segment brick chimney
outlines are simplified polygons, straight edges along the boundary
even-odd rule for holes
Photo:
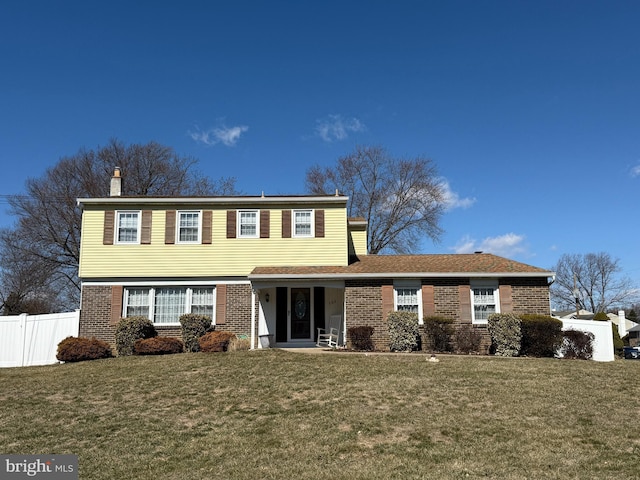
[[[110,196],[114,197],[115,196],[121,196],[122,190],[122,181],[121,172],[119,167],[115,167],[113,175],[111,179],[110,190]]]

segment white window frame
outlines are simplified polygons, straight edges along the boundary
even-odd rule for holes
[[[315,235],[315,211],[312,209],[297,209],[292,212],[293,221],[292,230],[292,236],[295,238],[313,238]],[[309,234],[298,234],[296,228],[298,224],[296,216],[297,213],[306,213],[309,213]]]
[[[418,321],[419,325],[423,325],[423,311],[422,288],[421,282],[418,280],[395,280],[394,283],[394,311],[398,311],[398,296],[399,290],[410,289],[416,289],[416,295],[418,311]]]
[[[114,234],[115,238],[114,240],[116,244],[127,244],[131,245],[136,244],[140,244],[142,215],[140,210],[124,210],[116,212],[116,222]],[[137,216],[136,233],[136,239],[131,241],[119,240],[120,234],[119,236],[121,225],[121,216],[127,214],[134,214]]]
[[[176,244],[200,244],[202,240],[202,219],[203,215],[201,210],[186,210],[182,211],[178,211],[176,217]],[[181,218],[183,214],[197,214],[198,218],[197,233],[197,240],[180,240],[181,226]]]
[[[184,310],[180,315],[190,313],[192,309],[192,298],[193,290],[203,288],[212,289],[212,325],[215,325],[216,301],[216,287],[212,285],[197,285],[193,286],[177,285],[163,285],[153,286],[155,287],[145,286],[135,286],[125,287],[123,294],[123,307],[122,316],[126,318],[129,305],[129,290],[147,290],[147,313],[145,316],[151,320],[155,326],[175,326],[180,325],[179,315],[175,322],[155,322],[155,313],[156,289],[177,288],[186,290]]]
[[[476,319],[476,315],[475,310],[476,304],[481,305],[485,304],[488,305],[495,305],[495,313],[500,313],[499,281],[486,279],[484,280],[475,280],[470,283],[471,312],[472,318],[472,324],[485,325],[488,323],[488,319]],[[493,289],[493,303],[485,302],[476,303],[475,289]]]
[[[246,210],[238,210],[237,215],[237,238],[259,238],[260,232],[260,215],[259,210],[249,209],[250,210],[244,209]],[[242,231],[242,214],[246,214],[251,213],[255,215],[255,233],[251,235],[243,234]]]

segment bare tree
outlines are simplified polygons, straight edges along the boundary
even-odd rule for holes
[[[93,150],[82,149],[73,156],[63,158],[54,166],[46,170],[43,176],[26,181],[26,194],[10,197],[11,213],[17,217],[17,224],[11,235],[19,240],[19,248],[12,253],[19,252],[26,263],[43,265],[42,274],[51,274],[50,280],[63,281],[71,294],[65,302],[68,309],[77,307],[80,287],[77,275],[80,245],[81,212],[75,203],[78,197],[108,197],[111,177],[115,166],[120,167],[124,175],[122,195],[135,196],[225,195],[235,193],[235,178],[223,178],[214,183],[195,169],[198,160],[177,155],[172,148],[155,143],[125,145],[117,140],[111,140],[107,146]],[[12,245],[2,241],[0,255]],[[6,275],[13,275],[9,270]]]
[[[605,312],[611,308],[628,304],[637,299],[638,290],[634,287],[630,279],[622,274],[622,269],[618,260],[611,257],[608,253],[602,252],[598,253],[578,254],[565,254],[561,256],[554,268],[556,275],[555,281],[551,288],[551,295],[553,303],[560,308],[574,309],[577,297],[578,308],[588,310],[595,313],[600,312]]]
[[[382,146],[357,146],[354,152],[339,158],[335,167],[312,166],[306,173],[306,187],[311,194],[330,194],[337,190],[349,197],[348,212],[349,217],[364,217],[368,223],[367,247],[370,254],[388,252],[407,253],[415,251],[424,235],[437,242],[442,232],[438,222],[444,210],[445,194],[432,160],[423,157],[409,158],[393,158]]]

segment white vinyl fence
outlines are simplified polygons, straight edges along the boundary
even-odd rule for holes
[[[596,361],[615,361],[612,328],[612,321],[599,321],[571,319],[562,319],[563,326],[561,330],[576,330],[586,332],[590,332],[594,334],[593,349],[593,355],[592,359]]]
[[[52,364],[57,362],[56,356],[58,343],[69,336],[78,336],[79,330],[79,320],[80,310],[73,312],[39,315],[0,316],[0,367],[14,367]]]

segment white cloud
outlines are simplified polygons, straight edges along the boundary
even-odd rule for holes
[[[636,165],[638,166],[633,167],[630,172],[632,177],[636,177],[640,176],[640,165]]]
[[[248,131],[249,127],[247,126],[236,126],[230,127],[223,126],[211,128],[205,131],[198,130],[194,132],[189,132],[190,137],[197,142],[211,146],[220,143],[230,147],[236,144],[244,132]]]
[[[451,190],[450,184],[446,179],[442,179],[440,183],[444,194],[444,204],[446,210],[452,210],[456,208],[460,208],[465,209],[470,207],[476,202],[476,198],[461,198],[458,193]]]
[[[463,237],[452,250],[456,253],[471,253],[480,251],[506,257],[512,257],[516,255],[526,253],[526,248],[523,244],[525,237],[522,235],[518,235],[513,233],[509,233],[504,235],[493,237],[488,237],[479,242],[475,239],[468,236]]]
[[[350,133],[357,132],[361,132],[366,130],[366,126],[361,121],[356,118],[344,118],[340,115],[334,114],[322,119],[317,120],[316,123],[315,134],[321,138],[324,142],[332,142],[346,139]]]

